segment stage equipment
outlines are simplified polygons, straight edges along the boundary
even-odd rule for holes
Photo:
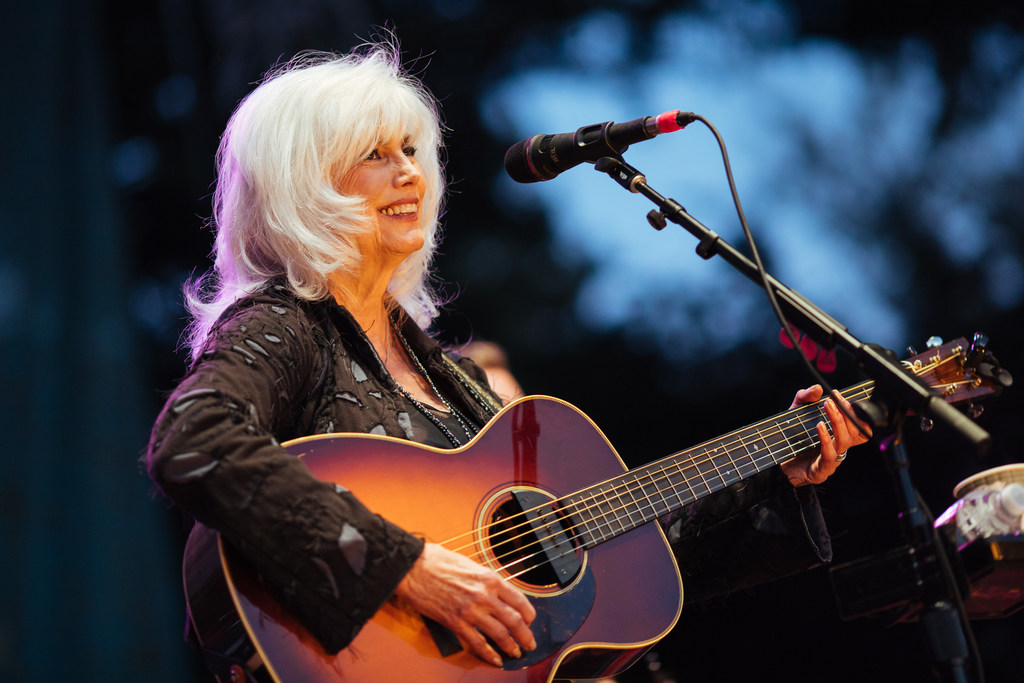
[[[870,399],[855,404],[856,416],[870,425],[887,460],[900,501],[899,523],[906,543],[890,557],[869,558],[869,563],[907,567],[915,578],[921,623],[925,624],[935,669],[941,680],[967,683],[972,672],[981,674],[981,662],[975,651],[956,573],[952,566],[948,540],[940,538],[912,483],[902,432],[908,415],[945,423],[974,453],[983,454],[990,445],[990,435],[918,380],[889,349],[859,340],[844,326],[765,271],[739,200],[724,143],[716,128],[706,118],[695,114],[693,119],[703,122],[713,133],[721,150],[732,197],[754,261],[745,257],[714,232],[692,217],[679,202],[665,197],[650,187],[644,174],[626,163],[619,152],[595,160],[594,169],[607,174],[625,189],[649,198],[658,208],[649,212],[646,218],[655,229],[662,230],[670,220],[698,238],[697,254],[706,260],[717,255],[764,289],[793,347],[798,348],[790,322],[824,349],[843,348],[876,383]],[[985,358],[983,372],[999,391],[1013,383],[1011,377],[986,350],[987,337],[977,333],[969,354]],[[826,381],[801,352],[808,369],[824,388],[827,396],[831,391]],[[851,602],[850,596],[837,592],[839,602]],[[839,589],[852,585],[840,580]],[[865,598],[859,592],[854,601]]]

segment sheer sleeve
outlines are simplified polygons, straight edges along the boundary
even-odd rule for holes
[[[831,561],[832,547],[814,486],[794,488],[777,467],[773,468],[681,509],[661,520],[679,565],[688,600],[699,601],[786,576]]]
[[[310,324],[296,304],[280,301],[256,302],[230,310],[219,322],[204,353],[168,399],[154,426],[147,454],[147,470],[163,492],[188,514],[217,531],[245,557],[291,613],[295,615],[331,653],[344,647],[393,592],[422,549],[422,541],[367,510],[353,495],[341,486],[316,480],[303,463],[280,446],[277,438],[291,430],[298,411],[322,377],[326,361],[317,343],[318,330]]]

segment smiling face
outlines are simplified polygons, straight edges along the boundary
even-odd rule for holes
[[[426,188],[426,180],[415,157],[416,149],[406,140],[382,143],[341,178],[338,188],[342,194],[366,198],[366,213],[376,224],[376,229],[358,238],[364,268],[379,268],[394,269],[411,254],[424,246],[422,206]]]

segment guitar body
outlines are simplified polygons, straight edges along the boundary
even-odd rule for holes
[[[239,617],[272,677],[280,682],[317,681],[547,682],[557,677],[599,678],[625,669],[676,624],[682,605],[682,586],[676,564],[658,523],[649,523],[587,549],[577,546],[569,568],[562,568],[563,579],[534,581],[531,574],[508,578],[527,593],[538,614],[532,628],[539,648],[497,669],[463,650],[434,623],[432,628],[413,610],[389,601],[362,629],[351,645],[336,655],[328,655],[302,626],[289,616],[251,574],[245,564],[221,544],[192,539],[186,562],[210,564],[209,548],[220,548],[219,564]],[[622,476],[626,468],[604,436],[588,418],[567,403],[547,398],[528,398],[508,406],[467,445],[455,450],[432,449],[398,439],[365,435],[321,435],[288,442],[285,448],[301,457],[316,477],[349,488],[368,508],[409,531],[483,561],[504,573],[486,531],[517,494],[529,501],[557,499],[604,480]],[[220,578],[214,570],[190,587],[186,566],[186,594],[207,593]],[[200,526],[198,534],[213,534]]]

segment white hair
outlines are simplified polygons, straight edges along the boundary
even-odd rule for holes
[[[328,298],[328,276],[337,271],[353,275],[361,261],[355,238],[374,228],[364,210],[365,198],[339,194],[336,181],[382,143],[406,140],[418,150],[416,156],[427,184],[422,210],[425,245],[398,266],[387,291],[425,329],[436,317],[439,304],[428,284],[429,268],[436,246],[444,183],[440,157],[441,125],[437,103],[421,82],[403,70],[396,46],[378,43],[350,55],[304,52],[272,72],[238,106],[224,131],[217,154],[218,171],[212,223],[216,230],[214,270],[185,285],[186,306],[193,317],[183,340],[196,359],[201,353],[214,322],[232,302],[263,287],[272,278],[283,276],[301,299],[316,300]]]

